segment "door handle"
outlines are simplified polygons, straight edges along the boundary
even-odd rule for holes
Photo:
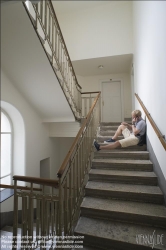
[[[104,105],[104,101],[102,101],[103,107]]]

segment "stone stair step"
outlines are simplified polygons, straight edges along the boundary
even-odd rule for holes
[[[105,170],[103,169],[114,170],[120,170],[125,171],[123,170],[134,171],[153,171],[153,165],[151,161],[149,160],[142,160],[124,159],[107,159],[103,158],[105,159],[94,159],[92,160],[92,164],[91,168],[94,169],[100,169]]]
[[[107,159],[111,158],[116,158],[120,159],[118,158],[127,159],[125,158],[131,159],[148,160],[149,158],[149,152],[145,151],[132,151],[116,150],[117,151],[113,150],[105,151],[106,150],[101,150],[99,151],[94,153],[94,158],[97,159],[102,159],[100,158]]]
[[[110,247],[121,250],[141,250],[152,249],[152,244],[143,245],[143,243],[139,241],[139,237],[149,235],[153,235],[155,230],[155,235],[166,235],[166,230],[161,228],[153,227],[138,225],[134,225],[134,224],[111,221],[101,219],[82,217],[79,220],[77,225],[75,229],[75,235],[84,235],[84,245],[94,245],[94,243],[96,247],[101,247],[105,249],[110,249]],[[162,237],[162,244],[153,246],[153,249],[157,250],[158,249],[162,250],[166,249],[166,237]]]
[[[13,227],[11,226],[6,226],[1,230],[13,233]],[[18,234],[21,234],[21,228],[18,228],[17,230]]]
[[[83,245],[82,249],[81,247],[79,248],[72,248],[71,250],[81,249],[82,250],[104,250],[106,249],[101,247],[99,248],[95,246],[93,246],[94,244],[90,246],[87,246]],[[114,250],[116,249],[110,248],[108,249],[110,250]],[[82,246],[82,245],[81,244],[81,246]]]
[[[80,249],[87,250],[102,250],[104,248],[98,248],[91,246],[93,247],[85,246],[82,248]],[[110,248],[109,250],[116,250],[111,248]],[[74,248],[73,250],[75,250]]]
[[[10,234],[13,235],[13,227],[11,226],[6,226],[2,228],[2,230],[8,233],[12,233]],[[21,235],[21,228],[18,228],[17,231],[18,235]]]
[[[159,227],[166,228],[166,207],[163,205],[152,204],[144,203],[133,202],[131,201],[113,200],[99,198],[89,197],[85,197],[81,205],[81,215],[86,217],[99,218],[103,218],[113,220],[121,221],[125,221],[133,223],[142,224],[153,226],[157,226]]]
[[[104,248],[98,248],[91,246],[82,246],[84,247],[79,249],[86,250],[102,250]],[[77,248],[73,248],[70,250],[75,250]],[[110,250],[115,250],[111,248],[110,248]]]
[[[145,145],[141,146],[135,145],[136,146],[131,146],[124,148],[118,148],[113,150],[109,150],[99,151],[95,153],[104,152],[109,152],[124,151],[146,151],[147,150],[147,146]],[[100,145],[106,145],[108,144],[104,143],[99,142]]]
[[[134,171],[130,171],[112,170],[107,170],[95,169],[91,169],[89,173],[89,180],[109,181],[114,182],[133,184],[153,185],[157,185],[157,177],[155,173],[153,172],[148,172],[142,171],[144,172]]]
[[[133,184],[112,183],[103,182],[95,181],[89,181],[86,186],[85,189],[85,195],[88,196],[99,197],[109,199],[115,199],[126,200],[142,202],[158,204],[164,204],[164,197],[162,192],[158,186],[137,185]]]
[[[103,136],[109,136],[110,137],[114,135],[115,134],[115,130],[108,130],[106,131],[100,131],[100,135]]]
[[[100,122],[100,126],[119,126],[121,123],[122,122]]]
[[[12,241],[13,231],[13,227],[7,226],[6,226],[1,230],[0,231],[0,235],[1,247],[0,249],[3,250],[12,249]],[[20,240],[21,235],[21,231],[19,230],[18,229],[18,233],[17,235],[19,236],[18,240]],[[19,242],[17,245],[17,249],[19,250],[21,249],[21,245]]]
[[[9,236],[12,236],[14,234],[11,232],[9,232],[2,229],[1,231],[0,229],[0,238],[4,238],[1,236],[5,236],[5,238]]]
[[[111,136],[103,136],[99,135],[97,138],[98,142],[103,142],[111,138]],[[123,136],[119,136],[118,139],[119,140],[124,139],[124,137]]]
[[[0,249],[3,250],[12,249],[12,245],[11,240],[12,242],[12,235],[14,235],[10,232],[8,232],[1,230],[0,231]]]
[[[116,131],[118,127],[119,126],[100,126],[100,131],[104,131],[111,130]]]

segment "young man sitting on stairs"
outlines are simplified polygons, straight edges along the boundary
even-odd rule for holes
[[[120,126],[118,128],[114,136],[110,139],[104,142],[106,143],[110,143],[111,141],[111,144],[105,145],[103,146],[99,145],[95,140],[94,142],[94,146],[97,150],[97,151],[101,150],[105,150],[114,149],[118,147],[122,147],[122,148],[135,145],[142,145],[145,143],[146,135],[146,124],[144,120],[142,119],[141,115],[142,115],[140,110],[135,110],[131,112],[132,118],[132,125],[129,124],[125,122],[122,122]],[[123,134],[124,138],[125,139],[119,140],[117,140],[118,136],[120,135]]]

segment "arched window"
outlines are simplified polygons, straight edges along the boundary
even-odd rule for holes
[[[1,180],[1,184],[11,185],[12,181],[12,143],[13,145],[12,139],[13,135],[12,134],[12,124],[10,119],[6,112],[2,111],[1,112],[1,177],[0,175]]]
[[[13,175],[25,175],[25,130],[24,121],[22,116],[18,109],[11,104],[5,101],[1,101],[1,155],[1,171],[0,169],[1,174],[0,179],[1,184],[9,185],[13,184]],[[0,196],[0,203],[2,203],[1,209],[6,212],[6,206],[3,207],[3,201],[4,201],[12,196],[15,190],[8,188],[4,188],[6,189],[1,189]],[[18,182],[18,185],[26,185],[22,182]]]

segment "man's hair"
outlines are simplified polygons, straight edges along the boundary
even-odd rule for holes
[[[132,115],[139,116],[140,118],[142,114],[140,110],[134,110],[133,112],[132,110]]]

